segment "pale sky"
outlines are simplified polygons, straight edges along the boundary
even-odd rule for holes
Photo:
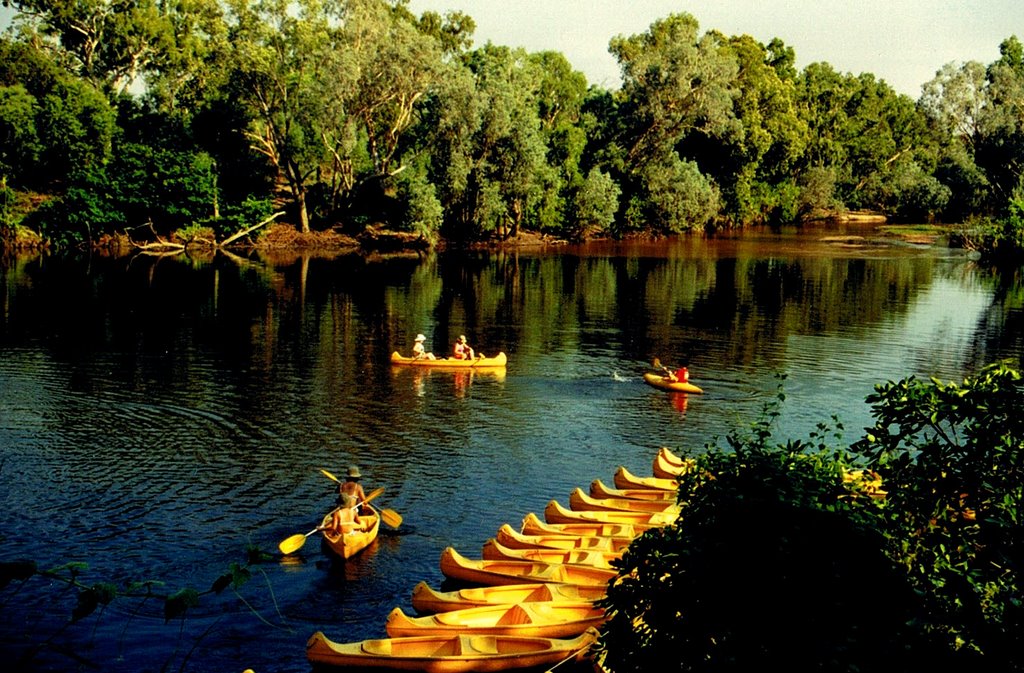
[[[765,45],[776,36],[795,49],[798,69],[817,61],[827,61],[839,72],[857,75],[867,71],[916,100],[923,86],[944,64],[977,61],[987,65],[998,58],[999,43],[1014,34],[1024,42],[1024,0],[660,0],[410,0],[409,9],[418,15],[425,11],[461,10],[475,19],[474,48],[489,42],[533,51],[552,50],[564,53],[574,68],[584,73],[590,83],[611,89],[620,86],[618,65],[606,49],[612,36],[644,33],[654,21],[673,13],[688,12],[698,20],[701,33],[715,29],[728,36],[748,34]]]

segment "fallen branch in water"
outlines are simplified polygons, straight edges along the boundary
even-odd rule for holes
[[[284,211],[279,211],[274,213],[266,219],[250,227],[238,232],[227,238],[218,245],[218,247],[223,247],[250,233],[255,230],[268,224],[273,221],[278,217],[284,214]]]

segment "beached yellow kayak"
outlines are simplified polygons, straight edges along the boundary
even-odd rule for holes
[[[421,671],[432,673],[459,673],[501,671],[548,667],[570,659],[575,655],[582,656],[596,640],[598,633],[596,629],[591,629],[575,638],[551,638],[462,634],[435,636],[420,636],[365,640],[349,643],[335,643],[318,630],[306,644],[307,659],[314,664],[338,667],[373,668]]]
[[[633,539],[633,535],[616,537],[589,535],[575,535],[562,533],[554,534],[525,534],[514,530],[507,522],[499,528],[495,537],[496,541],[505,547],[512,549],[549,549],[595,551],[623,551]]]
[[[395,607],[387,618],[385,626],[387,634],[391,637],[404,637],[438,635],[468,634],[565,638],[576,636],[591,628],[599,627],[605,620],[605,611],[589,602],[574,603],[535,602],[516,604],[504,604],[462,609],[423,616],[409,616],[399,607]]]
[[[527,561],[470,559],[463,556],[451,547],[447,547],[441,554],[440,568],[445,577],[470,583],[488,585],[503,585],[527,583],[546,582],[600,586],[604,587],[618,575],[615,570],[579,565],[552,564]]]
[[[433,589],[425,582],[421,581],[414,588],[412,594],[412,605],[418,613],[434,613],[493,605],[536,602],[577,604],[582,603],[591,603],[604,597],[606,593],[604,586],[551,583],[534,583],[472,587],[463,588],[450,591],[438,591]]]

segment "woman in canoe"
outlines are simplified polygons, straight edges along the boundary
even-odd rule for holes
[[[415,339],[412,351],[413,359],[427,359],[432,360],[436,359],[433,353],[427,352],[424,345],[426,338],[424,334],[418,334]]]
[[[453,357],[458,360],[469,359],[475,359],[475,351],[468,345],[466,335],[460,335],[453,348]]]
[[[353,465],[348,468],[345,480],[338,485],[338,507],[345,506],[343,501],[347,495],[355,500],[353,504],[347,506],[354,507],[355,503],[363,503],[366,499],[366,495],[360,482],[361,478],[361,473],[358,466]],[[364,514],[370,513],[364,506],[360,512]]]

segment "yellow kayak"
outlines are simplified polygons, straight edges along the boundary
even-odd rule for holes
[[[613,482],[618,488],[625,489],[629,488],[676,492],[678,491],[678,482],[675,478],[647,477],[638,476],[629,471],[625,466],[619,466],[614,475]]]
[[[439,591],[432,589],[426,582],[421,581],[414,587],[411,600],[414,609],[420,614],[444,612],[469,608],[508,604],[536,602],[577,604],[582,603],[590,603],[605,597],[606,593],[604,586],[551,583],[535,583],[470,587],[447,591]]]
[[[517,560],[537,562],[551,564],[566,564],[583,565],[608,569],[612,568],[611,562],[616,559],[621,558],[622,552],[609,551],[546,549],[520,549],[505,547],[492,538],[486,541],[483,547],[482,556],[484,560]]]
[[[463,556],[451,547],[447,547],[441,554],[440,568],[445,577],[470,583],[486,585],[503,585],[544,582],[598,586],[604,587],[617,576],[617,571],[592,566],[553,564],[527,561],[470,559]]]
[[[349,643],[335,643],[318,630],[311,636],[306,645],[307,658],[312,664],[336,667],[379,668],[445,673],[487,672],[549,667],[578,655],[581,659],[586,651],[596,640],[598,633],[594,628],[575,638],[563,639],[534,637],[458,634],[438,636],[421,636],[365,640]]]
[[[671,523],[678,517],[678,511],[658,512],[612,511],[578,511],[567,508],[555,500],[551,500],[543,511],[546,522],[554,524],[583,523],[603,523],[628,524],[645,529],[650,527],[663,526]]]
[[[577,511],[617,511],[640,512],[679,512],[679,506],[673,501],[660,500],[662,501],[618,498],[596,498],[587,494],[581,489],[577,487],[570,493],[569,502],[570,509]]]
[[[479,357],[472,359],[438,358],[434,359],[405,357],[395,350],[390,359],[392,365],[423,367],[470,369],[477,369],[500,368],[505,367],[507,363],[507,356],[503,351],[492,357]]]
[[[553,534],[525,534],[514,530],[507,522],[498,529],[495,540],[504,547],[511,549],[545,549],[613,552],[622,552],[634,538],[632,535],[615,537],[590,535],[574,535],[561,533]]]
[[[569,523],[550,523],[541,520],[536,513],[531,512],[524,516],[521,527],[521,532],[526,535],[566,535],[586,537],[590,536],[609,537],[616,539],[626,538],[632,539],[652,526],[648,525],[639,525],[603,522],[585,522],[581,521]]]
[[[653,501],[674,504],[678,494],[674,491],[640,488],[617,488],[607,485],[601,479],[595,479],[590,486],[589,492],[590,496],[600,499],[610,498]]]
[[[422,616],[411,616],[404,613],[400,607],[395,607],[387,618],[385,628],[389,637],[396,637],[465,634],[566,638],[579,635],[588,629],[599,627],[605,620],[605,611],[588,602],[567,603],[534,602],[518,604],[506,604],[462,609]]]
[[[691,383],[682,381],[674,380],[664,375],[652,373],[644,373],[644,381],[648,384],[654,387],[672,392],[693,393],[697,394],[705,392],[701,388]]]

